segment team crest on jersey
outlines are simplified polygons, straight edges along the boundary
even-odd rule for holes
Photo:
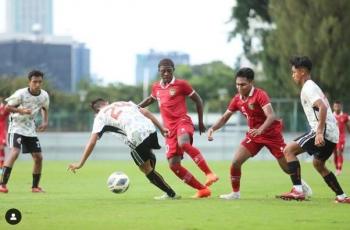
[[[174,88],[170,88],[169,91],[170,96],[174,96],[176,93],[176,89]]]
[[[248,108],[251,110],[254,110],[255,107],[254,104],[248,104]]]
[[[21,137],[18,137],[16,140],[17,143],[20,144],[21,144]]]

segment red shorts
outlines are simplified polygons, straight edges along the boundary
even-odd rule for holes
[[[283,151],[286,145],[284,141],[283,136],[280,134],[276,133],[275,135],[266,137],[263,136],[253,137],[247,134],[246,137],[241,143],[244,147],[248,149],[252,156],[255,156],[264,146],[269,149],[270,153],[277,159],[279,159],[283,157],[284,156]]]
[[[339,140],[339,141],[336,146],[336,150],[339,152],[343,152],[344,150],[345,144],[345,140]]]
[[[189,135],[191,140],[191,145],[193,140],[194,127],[192,123],[188,122],[184,122],[179,124],[178,124],[176,128],[172,129],[170,129],[170,134],[166,139],[165,137],[166,145],[166,153],[167,159],[169,159],[175,156],[183,156],[183,151],[178,144],[178,140],[177,139],[178,137],[184,134],[188,134]]]

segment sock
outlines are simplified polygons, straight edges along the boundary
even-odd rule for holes
[[[241,174],[241,170],[239,169],[234,168],[232,164],[230,169],[231,181],[231,185],[234,192],[239,192],[240,190],[240,182]]]
[[[9,179],[12,169],[11,167],[4,166],[3,169],[2,175],[1,177],[0,184],[5,185],[6,185]]]
[[[202,185],[188,170],[181,166],[181,164],[177,163],[175,164],[170,165],[171,170],[175,173],[177,177],[178,177],[182,180],[187,184],[192,187],[198,190],[203,189],[207,186]]]
[[[329,174],[324,177],[324,179],[327,184],[336,194],[336,195],[340,195],[344,193],[334,174],[331,171]]]
[[[2,168],[4,163],[5,156],[5,152],[4,149],[1,149],[0,152],[0,168]]]
[[[338,157],[338,165],[337,169],[340,170],[342,170],[343,160],[343,154],[340,154]]]
[[[168,196],[173,197],[175,196],[175,192],[171,188],[164,180],[162,176],[154,170],[153,170],[148,174],[146,176],[152,184],[153,184],[163,191],[167,193]]]
[[[338,170],[338,156],[335,152],[334,154],[334,158],[333,159],[336,170]]]
[[[40,180],[41,174],[33,174],[33,177],[32,188],[37,188]]]
[[[302,185],[301,180],[301,174],[300,172],[301,170],[299,161],[298,160],[296,161],[288,162],[288,166],[291,180],[292,180],[293,185]]]
[[[206,161],[203,156],[198,149],[194,147],[189,143],[185,143],[182,147],[182,148],[193,160],[201,170],[202,171],[206,174],[212,173],[208,166]]]

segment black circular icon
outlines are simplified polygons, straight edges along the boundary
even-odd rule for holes
[[[11,209],[10,209],[6,212],[5,217],[6,220],[9,224],[14,225],[18,224],[21,220],[21,212],[17,209],[13,208]]]

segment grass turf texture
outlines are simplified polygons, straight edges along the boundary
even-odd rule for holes
[[[298,202],[294,201],[285,201],[274,198],[276,194],[290,190],[291,184],[289,177],[280,170],[276,162],[272,161],[248,161],[243,167],[241,186],[241,200],[227,201],[218,199],[219,194],[231,192],[229,180],[229,161],[209,162],[211,166],[220,177],[220,181],[212,185],[212,197],[204,199],[195,199],[189,198],[196,192],[176,178],[164,162],[157,163],[157,169],[174,189],[182,196],[182,200],[153,201],[153,196],[161,195],[162,191],[151,185],[141,172],[137,169],[132,161],[88,161],[84,167],[75,174],[67,171],[68,161],[45,161],[41,185],[48,192],[44,194],[34,194],[30,193],[32,161],[17,161],[8,185],[9,194],[0,194],[0,229],[101,229],[178,229],[195,230],[222,229],[348,229],[350,224],[349,217],[350,204],[334,204],[334,195],[313,168],[311,163],[302,163],[302,175],[312,188],[314,193],[311,201]],[[131,186],[125,194],[114,194],[107,189],[106,180],[111,173],[116,170],[125,172],[131,178]],[[11,226],[4,220],[5,212],[11,208],[18,208],[22,213],[22,221],[17,225]],[[345,162],[345,168],[343,172],[338,178],[344,189],[350,196],[349,162]],[[190,169],[201,181],[205,180],[204,176],[191,161],[184,161],[184,165]],[[329,162],[329,167],[333,169]]]

